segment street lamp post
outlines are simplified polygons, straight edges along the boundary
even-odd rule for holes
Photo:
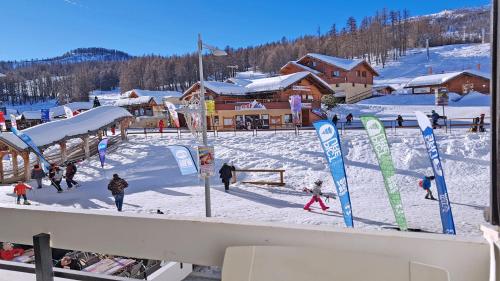
[[[202,43],[201,34],[198,34],[198,47],[199,67],[200,83],[200,87],[199,102],[201,103],[202,135],[203,145],[208,147],[207,132],[206,107],[205,102],[205,93],[204,84],[203,69],[202,52],[204,47],[209,50],[216,56],[223,56],[227,55],[227,53],[214,47]],[[211,211],[210,188],[210,179],[208,175],[204,175],[205,193],[205,199],[206,217],[211,217]]]

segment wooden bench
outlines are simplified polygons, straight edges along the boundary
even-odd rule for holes
[[[242,183],[246,183],[260,185],[268,185],[285,186],[284,178],[284,174],[285,170],[283,169],[236,169],[234,172],[233,178],[233,182],[236,182],[237,178],[237,174],[238,172],[243,173],[279,173],[280,175],[280,181],[278,182],[266,181],[242,181]]]

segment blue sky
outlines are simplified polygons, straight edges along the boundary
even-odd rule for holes
[[[372,15],[375,10],[386,7],[390,9],[409,9],[412,16],[433,13],[446,9],[484,5],[490,2],[486,0],[365,0],[351,1],[329,0],[290,0],[286,1],[260,0],[233,1],[211,0],[21,0],[0,0],[0,60],[14,60],[50,57],[60,55],[69,50],[80,47],[102,47],[122,50],[133,55],[152,54],[171,55],[195,51],[197,33],[201,33],[207,43],[221,47],[229,46],[240,47],[260,44],[281,39],[282,37],[293,38],[306,34],[315,34],[319,25],[321,32],[326,32],[334,22],[342,28],[350,15],[360,19],[366,15]]]

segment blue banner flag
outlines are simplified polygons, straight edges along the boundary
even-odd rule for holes
[[[192,156],[188,148],[184,146],[178,145],[174,145],[172,146],[168,146],[169,149],[173,155],[176,160],[182,175],[187,175],[194,174],[198,173],[198,171]]]
[[[45,123],[50,122],[50,110],[48,109],[41,109],[41,119],[42,123]]]
[[[443,233],[452,235],[456,234],[452,212],[448,194],[443,170],[437,145],[431,124],[428,118],[424,113],[418,111],[415,112],[423,137],[434,173],[436,185],[438,193],[441,220],[442,222]]]
[[[50,164],[45,158],[39,149],[32,140],[29,136],[20,131],[16,128],[12,127],[11,129],[12,133],[21,139],[26,145],[32,149],[35,154],[39,157],[40,161],[42,164],[42,168],[45,173],[47,173],[50,169]]]
[[[98,144],[98,150],[99,158],[101,163],[101,167],[104,168],[105,158],[105,156],[108,144],[108,140],[107,138],[103,138]]]
[[[335,125],[330,120],[321,120],[313,123],[319,138],[327,160],[329,164],[330,169],[337,191],[340,201],[342,209],[344,220],[347,227],[353,227],[353,219],[350,198],[344,163],[338,131]]]

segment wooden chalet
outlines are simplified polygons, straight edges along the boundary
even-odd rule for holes
[[[405,87],[411,90],[413,94],[434,94],[438,88],[446,88],[449,92],[453,92],[459,94],[464,95],[474,91],[486,94],[490,94],[490,79],[489,75],[476,71],[461,71],[459,72],[454,72],[421,76],[415,78],[409,81]]]
[[[321,96],[334,93],[327,83],[310,72],[303,71],[287,75],[256,79],[241,79],[225,82],[205,81],[206,99],[215,100],[215,114],[207,116],[207,123],[209,127],[223,130],[263,128],[261,129],[294,127],[290,108],[289,97],[293,95],[298,95],[302,97],[302,110],[300,117],[302,126],[311,126],[313,122],[320,119],[312,110],[321,108]],[[184,92],[181,100],[189,100],[193,98],[198,98],[199,90],[199,81]]]
[[[308,71],[316,75],[320,78],[327,82],[336,93],[336,97],[340,97],[344,99],[346,103],[354,103],[372,96],[373,78],[379,74],[363,59],[353,60],[335,57],[319,54],[310,53],[295,61],[290,61],[281,68],[280,73],[285,74],[289,74],[304,71]]]

